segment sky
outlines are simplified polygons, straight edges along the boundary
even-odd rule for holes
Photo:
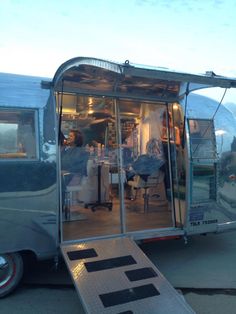
[[[52,78],[60,65],[71,58],[81,56],[94,57],[123,63],[126,59],[133,63],[164,67],[183,72],[202,73],[213,71],[217,74],[236,78],[236,65],[235,61],[236,51],[236,4],[235,0],[37,0],[0,0],[0,72],[17,73],[48,77]]]

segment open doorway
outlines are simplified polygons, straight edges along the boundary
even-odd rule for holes
[[[149,232],[153,230],[175,227],[175,206],[172,183],[175,177],[174,173],[179,166],[177,160],[176,148],[177,135],[172,136],[172,130],[176,127],[167,120],[174,106],[161,103],[124,99],[116,99],[109,97],[93,97],[85,95],[71,94],[59,94],[56,102],[61,105],[60,135],[62,202],[62,240],[71,240],[102,237],[132,232]],[[152,158],[145,161],[145,156]],[[166,125],[167,132],[163,132]],[[75,139],[77,143],[71,143]]]

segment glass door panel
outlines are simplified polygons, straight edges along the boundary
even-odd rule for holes
[[[153,229],[169,227],[173,225],[172,221],[171,202],[168,202],[166,190],[166,185],[168,181],[168,154],[166,157],[164,151],[162,137],[162,116],[165,109],[165,105],[160,104],[126,100],[120,100],[118,103],[119,107],[122,157],[122,172],[125,178],[122,186],[124,190],[125,223],[127,232]]]
[[[106,97],[94,97],[75,95],[63,95],[62,102],[61,129],[60,133],[61,135],[61,181],[63,232],[63,240],[70,240],[101,237],[120,233],[121,228],[119,199],[117,196],[118,186],[117,172],[118,166],[117,161],[118,159],[116,121],[114,103],[113,99]]]

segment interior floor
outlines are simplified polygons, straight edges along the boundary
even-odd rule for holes
[[[99,206],[94,209],[94,211],[90,208],[85,208],[84,204],[78,203],[71,206],[70,213],[70,217],[66,220],[64,220],[63,227],[63,240],[71,240],[103,236],[121,233],[120,210],[120,203],[118,197],[113,195],[112,200],[112,208],[111,212],[106,206]],[[124,205],[125,209],[125,213],[126,231],[128,232],[171,227],[173,226],[172,217],[171,204],[166,200],[160,200],[154,197],[150,197],[147,210],[145,212],[144,204],[143,191],[139,190],[135,199],[133,200],[125,199]]]

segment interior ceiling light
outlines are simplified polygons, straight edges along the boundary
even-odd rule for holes
[[[89,96],[88,103],[90,106],[93,102],[93,98],[91,97],[90,98]]]
[[[178,104],[176,103],[173,104],[173,109],[176,110],[178,109]]]

